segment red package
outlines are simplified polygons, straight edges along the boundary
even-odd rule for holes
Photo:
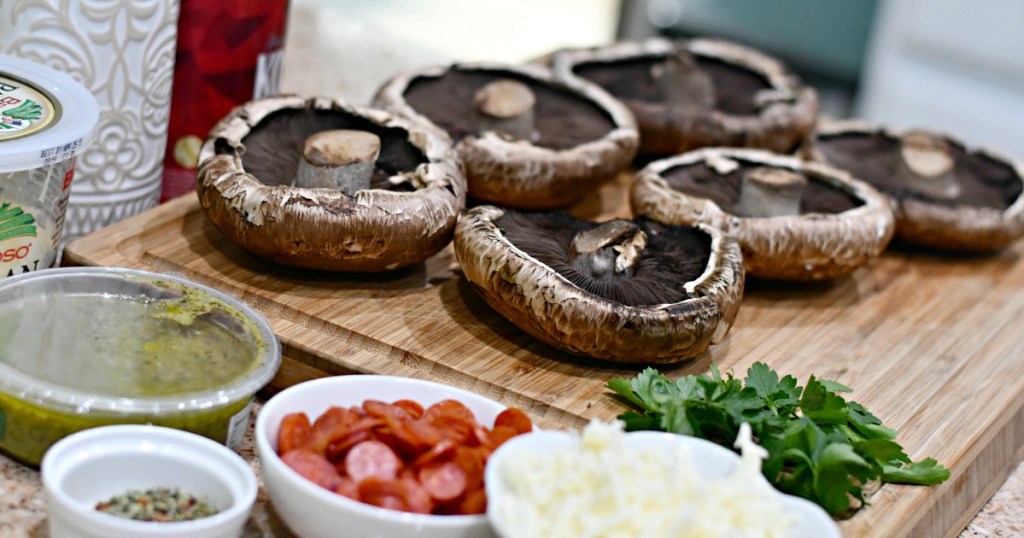
[[[177,48],[167,146],[165,155],[161,202],[194,191],[199,149],[213,125],[237,106],[252,99],[278,94],[288,7],[288,0],[181,0]]]

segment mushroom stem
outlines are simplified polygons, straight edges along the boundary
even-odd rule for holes
[[[328,130],[313,134],[306,140],[302,158],[299,162],[295,183],[297,187],[312,188],[333,188],[340,189],[351,196],[358,191],[369,187],[376,160],[379,155],[381,144],[380,138],[370,132],[351,130]]]
[[[480,133],[491,131],[516,139],[532,140],[534,128],[534,109],[536,102],[535,95],[526,84],[510,79],[502,79],[486,85],[476,92],[474,96],[475,112],[474,119],[476,131]]]
[[[744,174],[741,185],[739,199],[734,209],[735,214],[742,216],[760,218],[799,215],[802,192],[808,182],[803,175],[785,169],[769,167],[758,167],[750,170]]]
[[[941,138],[925,132],[915,131],[901,136],[899,156],[894,176],[897,180],[915,192],[937,199],[951,199],[957,197],[961,190],[953,172],[955,164],[947,143]]]
[[[651,66],[650,75],[663,91],[667,103],[702,108],[712,108],[715,103],[715,90],[713,80],[698,65],[692,55],[681,49],[674,54],[666,57],[664,61]]]
[[[622,220],[613,220],[591,229],[577,234],[572,241],[571,263],[578,270],[596,278],[608,278],[615,274],[623,274],[632,270],[647,244],[646,234],[635,224]]]

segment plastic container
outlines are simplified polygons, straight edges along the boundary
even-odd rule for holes
[[[67,76],[40,65],[10,56],[0,55],[0,278],[51,267],[57,259],[76,158],[91,141],[99,116],[98,102],[86,89]]]
[[[124,423],[148,423],[190,431],[234,447],[240,443],[248,425],[252,396],[274,376],[281,362],[280,346],[265,318],[235,298],[181,278],[126,269],[98,268],[64,268],[23,275],[0,281],[0,450],[29,465],[38,464],[47,448],[69,434],[92,427]]]
[[[56,444],[42,460],[42,478],[48,504],[49,538],[146,538],[150,537],[215,538],[240,536],[253,506],[257,492],[257,480],[249,464],[231,450],[199,436],[170,429],[151,426],[121,425],[98,428],[72,435]],[[162,488],[177,487],[205,501],[220,512],[209,517],[180,522],[149,522],[124,519],[94,510],[96,504],[131,490]]]

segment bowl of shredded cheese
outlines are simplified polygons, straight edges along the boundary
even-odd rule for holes
[[[546,431],[523,435],[509,441],[493,454],[486,470],[488,517],[497,533],[504,538],[538,538],[564,536],[606,538],[643,536],[653,538],[719,537],[840,538],[838,527],[822,509],[807,501],[778,492],[759,473],[764,450],[752,441],[749,426],[742,427],[736,444],[743,456],[699,438],[659,432],[624,432],[622,423],[593,421],[582,432]]]

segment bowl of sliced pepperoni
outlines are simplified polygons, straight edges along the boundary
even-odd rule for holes
[[[511,437],[533,430],[530,418],[522,411],[455,387],[417,379],[374,375],[350,375],[318,379],[298,384],[274,396],[262,408],[256,422],[256,444],[267,492],[276,512],[294,533],[305,538],[349,536],[368,537],[494,537],[486,516],[484,470],[491,453]]]

